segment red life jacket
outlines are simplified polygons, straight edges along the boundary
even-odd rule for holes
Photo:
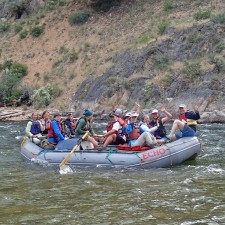
[[[113,126],[113,124],[116,122],[109,122],[106,127],[107,132],[110,132],[108,131],[112,130]],[[114,132],[117,133],[117,131]]]
[[[138,126],[134,125],[133,124],[133,128],[131,133],[129,133],[129,140],[131,140],[138,139],[138,138],[140,135],[140,128]]]
[[[59,136],[53,131],[52,126],[52,122],[49,122],[46,127],[46,129],[48,132],[48,137],[51,138],[56,138]],[[63,131],[61,123],[57,122],[59,127],[60,132],[62,133],[62,129]]]
[[[76,123],[77,122],[74,121],[70,122],[72,130],[74,130],[74,132],[76,127]]]
[[[187,119],[184,114],[180,114],[179,116],[179,120],[183,122],[187,122]]]
[[[132,151],[136,152],[139,151],[143,151],[151,149],[150,147],[142,146],[143,147],[139,146],[132,147],[127,144],[122,144],[124,145],[120,144],[122,145],[117,145],[116,148],[120,150],[128,151]]]

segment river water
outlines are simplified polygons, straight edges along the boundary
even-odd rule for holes
[[[0,195],[0,224],[21,224],[25,225],[40,224],[99,224],[103,225],[124,224],[141,225],[148,224],[171,225],[180,224],[184,225],[197,224],[225,224],[225,124],[199,125],[198,135],[205,147],[205,151],[195,160],[169,169],[104,169],[100,168],[92,169],[81,169],[75,168],[74,174],[60,175],[56,169],[51,167],[44,168],[21,160],[20,153],[20,140],[24,133],[25,122],[15,122],[11,123],[0,123]]]

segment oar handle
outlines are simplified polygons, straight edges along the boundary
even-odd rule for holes
[[[64,159],[60,164],[60,166],[59,164],[60,169],[64,169],[63,168],[70,158],[73,153],[84,139],[86,138],[89,133],[89,131],[87,131],[78,141],[77,143],[71,151]]]

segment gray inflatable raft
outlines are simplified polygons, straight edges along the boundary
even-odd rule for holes
[[[199,140],[195,137],[190,137],[186,138],[182,138],[176,141],[144,151],[138,152],[119,150],[114,146],[107,147],[107,150],[83,150],[77,149],[71,156],[67,164],[69,165],[90,166],[115,166],[130,167],[153,168],[162,168],[169,167],[180,164],[185,161],[190,159],[194,159],[200,154],[202,149]],[[28,139],[22,142],[21,147],[21,157],[29,161],[42,162],[52,164],[59,165],[75,145],[77,140],[69,140],[59,143],[55,150],[45,150],[36,145]]]

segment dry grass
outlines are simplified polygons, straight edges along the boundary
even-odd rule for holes
[[[44,32],[39,38],[33,38],[30,34],[24,40],[18,40],[18,35],[10,33],[0,37],[1,63],[6,57],[11,57],[15,60],[23,63],[27,65],[29,69],[29,74],[23,80],[23,85],[30,86],[40,86],[45,84],[44,73],[50,73],[50,82],[55,83],[64,88],[62,96],[53,103],[62,108],[66,108],[69,104],[73,94],[84,79],[86,79],[87,75],[94,72],[96,77],[105,72],[112,64],[111,62],[103,63],[109,57],[127,47],[140,48],[152,41],[160,40],[167,37],[158,35],[158,26],[161,20],[170,20],[170,26],[180,29],[191,26],[195,23],[193,15],[198,7],[210,8],[214,14],[221,10],[224,5],[223,0],[207,1],[196,1],[192,0],[170,1],[174,7],[170,12],[164,12],[163,7],[164,1],[146,1],[142,0],[140,1],[135,1],[131,4],[124,3],[119,9],[115,9],[108,13],[101,14],[93,13],[88,22],[81,26],[70,26],[67,19],[70,14],[78,9],[78,5],[72,3],[57,10],[50,12],[43,18],[38,19],[38,23],[45,26]],[[60,71],[54,71],[52,68],[53,63],[61,57],[58,50],[60,45],[69,50],[75,49],[79,52],[77,60],[72,63],[63,63]],[[61,81],[64,79],[70,79],[68,75],[71,71],[75,71],[76,77],[67,82]],[[175,62],[170,67],[175,70],[180,68],[179,62]],[[24,54],[34,52],[35,56],[31,58],[24,57]],[[36,73],[40,73],[40,80],[35,77]],[[23,29],[29,29],[29,25],[24,25]],[[31,17],[34,24],[36,19]],[[164,74],[160,70],[157,74]]]

